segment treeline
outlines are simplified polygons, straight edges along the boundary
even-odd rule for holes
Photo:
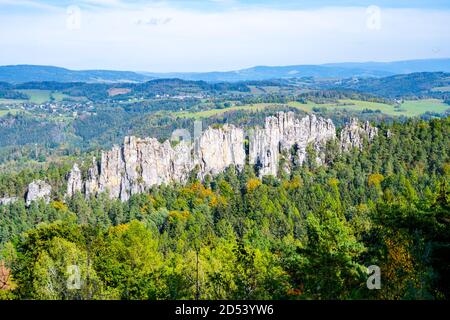
[[[198,182],[193,175],[187,184],[155,187],[144,194],[134,196],[127,202],[111,201],[105,193],[97,198],[86,199],[79,194],[65,204],[57,194],[50,204],[36,203],[27,209],[22,201],[0,208],[1,258],[12,274],[7,290],[0,290],[0,295],[5,298],[26,299],[443,299],[449,299],[450,225],[449,189],[450,167],[449,138],[450,118],[428,121],[410,120],[405,123],[382,124],[377,138],[362,151],[354,150],[347,154],[340,154],[335,143],[328,144],[325,166],[318,166],[312,160],[288,173],[280,172],[278,177],[256,178],[253,168],[247,166],[239,173],[232,167],[223,173]],[[367,290],[367,268],[372,264],[381,268],[381,290]],[[79,276],[80,290],[69,290],[66,283],[77,269]],[[52,172],[54,181],[64,181],[64,169]],[[309,159],[315,159],[311,148]]]

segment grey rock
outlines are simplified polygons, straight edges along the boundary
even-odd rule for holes
[[[69,174],[67,186],[67,191],[66,195],[69,197],[73,197],[77,192],[82,192],[83,183],[82,178],[81,172],[77,164],[75,163]]]
[[[269,175],[277,176],[280,157],[283,154],[290,156],[293,146],[297,151],[296,160],[300,166],[306,160],[307,154],[307,145],[312,144],[318,155],[316,161],[322,163],[322,150],[328,140],[336,139],[336,130],[334,125],[331,120],[316,117],[315,115],[307,116],[301,119],[295,118],[294,112],[279,112],[276,116],[267,118],[263,129],[258,128],[253,131],[249,138],[249,163],[256,165],[260,168],[259,172],[260,176]],[[291,161],[294,159],[286,159]]]
[[[6,205],[14,203],[18,201],[18,198],[16,197],[2,197],[4,198],[0,198],[0,205]]]
[[[72,195],[76,192],[82,190],[86,197],[107,191],[112,199],[128,200],[132,195],[144,192],[153,186],[176,182],[185,183],[195,167],[199,168],[198,176],[202,179],[208,174],[215,175],[222,172],[229,166],[234,166],[240,169],[247,163],[244,144],[245,136],[243,129],[230,125],[225,125],[221,128],[208,128],[191,144],[183,140],[175,146],[168,141],[161,143],[156,138],[146,138],[126,137],[122,146],[114,146],[110,151],[102,152],[100,162],[93,158],[93,163],[87,174],[86,180],[82,181],[78,166],[74,166],[69,176],[68,187],[68,195]],[[280,159],[284,156],[287,161],[281,170],[289,171],[292,163],[296,160],[300,165],[306,160],[308,144],[313,147],[317,155],[315,161],[322,165],[324,156],[324,148],[327,142],[336,139],[336,129],[331,120],[310,115],[298,120],[292,112],[285,113],[281,112],[275,116],[266,118],[264,127],[254,129],[249,135],[249,163],[259,166],[259,176],[278,175]],[[371,127],[368,123],[362,126],[352,123],[343,129],[341,136],[341,144],[346,148],[350,145],[360,146],[361,137],[366,134],[370,140],[377,134],[376,128]],[[296,155],[292,154],[295,149]]]
[[[365,139],[370,142],[377,136],[378,132],[378,128],[371,126],[368,121],[362,124],[356,118],[352,118],[350,123],[346,124],[342,130],[340,136],[341,151],[347,152],[354,148],[362,149],[364,144]]]
[[[97,195],[99,187],[99,181],[98,183],[99,177],[99,173],[97,161],[95,157],[94,157],[92,162],[92,166],[88,169],[86,182],[85,180],[84,185],[84,192],[86,197],[88,197],[92,195]]]
[[[26,195],[26,205],[29,206],[32,202],[43,199],[47,204],[48,203],[50,202],[50,198],[51,192],[52,189],[50,185],[44,181],[40,180],[36,180],[34,181],[28,185],[28,189]]]
[[[200,168],[200,174],[202,177],[208,174],[214,175],[224,171],[228,167],[232,165],[236,166],[238,168],[242,168],[245,164],[244,134],[243,130],[232,125],[225,124],[222,128],[217,129],[209,128],[204,132],[196,142],[195,153],[195,162],[199,164]]]

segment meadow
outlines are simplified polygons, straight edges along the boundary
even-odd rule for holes
[[[307,112],[313,112],[314,108],[319,108],[344,109],[357,111],[370,110],[374,111],[378,110],[382,113],[393,116],[402,116],[413,117],[421,115],[428,111],[431,112],[441,113],[450,108],[450,106],[437,99],[408,100],[397,106],[388,104],[356,100],[345,99],[337,101],[339,103],[333,103],[319,104],[308,101],[307,103],[294,102],[290,102],[286,104],[266,103],[251,104],[251,105],[236,106],[220,109],[213,109],[197,112],[176,112],[176,115],[187,118],[205,118],[225,113],[230,111],[245,110],[258,111],[269,108],[278,108],[284,106],[288,106]]]

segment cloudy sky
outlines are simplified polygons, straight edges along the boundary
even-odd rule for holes
[[[388,61],[410,59],[450,57],[450,2],[446,0],[342,1],[320,0],[156,0],[152,1],[126,0],[0,0],[0,65],[17,64],[30,64],[53,65],[76,69],[106,69],[162,72],[179,71],[225,71],[260,65],[318,64],[332,62],[365,61]]]

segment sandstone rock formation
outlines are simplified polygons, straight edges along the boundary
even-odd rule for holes
[[[169,140],[162,143],[153,138],[142,139],[134,137],[126,137],[122,147],[114,146],[110,151],[102,152],[100,164],[94,158],[92,167],[88,170],[87,179],[80,188],[79,180],[81,176],[78,167],[74,167],[69,175],[67,193],[69,197],[79,190],[83,190],[86,196],[94,195],[107,191],[112,199],[128,200],[131,195],[143,192],[152,186],[177,182],[185,182],[195,167],[199,166],[200,170],[199,174],[202,178],[207,174],[216,174],[221,172],[231,165],[243,167],[245,163],[244,136],[243,130],[231,125],[227,125],[219,129],[208,128],[195,142],[195,148],[183,140],[173,148]]]
[[[204,176],[207,174],[215,175],[225,170],[228,166],[233,165],[241,169],[245,164],[244,131],[232,125],[224,125],[223,128],[219,129],[208,128],[200,137],[196,142],[194,162],[198,163],[200,167],[200,175]]]
[[[19,200],[18,199],[17,197],[2,197],[4,198],[0,198],[0,205],[6,205],[14,203]]]
[[[81,172],[77,164],[74,164],[74,165],[70,173],[68,178],[67,189],[67,194],[72,196],[77,192],[82,192],[82,187],[83,189],[82,182],[82,177]]]
[[[112,199],[128,200],[131,195],[144,192],[152,186],[177,182],[184,183],[195,168],[198,168],[198,178],[204,178],[207,174],[216,175],[231,165],[242,169],[246,162],[244,130],[233,125],[225,125],[220,128],[209,128],[191,144],[183,140],[174,147],[168,140],[162,143],[153,138],[126,137],[122,146],[114,146],[110,151],[102,152],[100,161],[94,159],[84,181],[77,165],[75,165],[69,175],[67,193],[70,197],[80,190],[86,197],[107,191]],[[280,160],[283,156],[287,161],[287,170],[294,161],[300,166],[307,157],[307,148],[310,144],[316,152],[316,160],[320,165],[323,161],[325,145],[328,141],[336,139],[336,130],[332,121],[311,115],[300,119],[296,119],[293,112],[284,113],[280,112],[275,116],[266,118],[264,127],[253,130],[249,133],[249,149],[248,160],[250,164],[258,167],[260,176],[271,175],[277,176]],[[363,126],[353,121],[342,130],[340,142],[343,150],[354,146],[361,147],[365,135],[371,141],[378,131],[367,123]]]
[[[35,180],[28,185],[28,189],[26,195],[26,204],[27,206],[31,205],[32,202],[35,201],[43,199],[46,203],[50,202],[51,189],[52,190],[50,185],[44,181],[40,180]]]
[[[368,121],[362,124],[356,118],[352,118],[350,123],[346,124],[342,130],[340,135],[341,149],[343,152],[347,152],[353,148],[357,148],[361,150],[365,139],[371,142],[378,133],[378,129],[370,125]]]
[[[321,152],[328,140],[336,139],[336,130],[334,125],[330,119],[326,120],[322,118],[317,118],[315,115],[307,116],[301,119],[296,119],[293,112],[284,113],[280,111],[276,116],[267,118],[263,129],[258,128],[249,136],[249,163],[259,166],[259,176],[270,175],[277,176],[280,157],[283,153],[289,157],[289,161],[297,160],[300,166],[305,160],[307,155],[306,149],[309,144],[312,144],[318,155],[316,161],[322,162]],[[291,153],[293,146],[296,152],[295,159],[291,159]]]

